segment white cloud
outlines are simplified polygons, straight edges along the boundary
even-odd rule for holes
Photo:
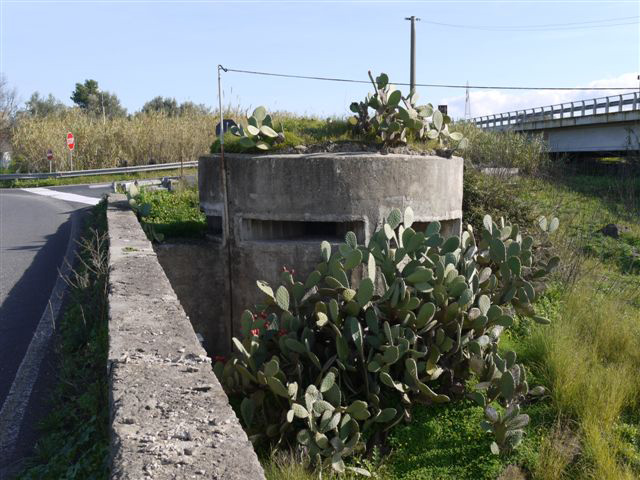
[[[534,108],[579,100],[615,95],[626,92],[611,90],[556,91],[524,91],[490,90],[474,91],[470,90],[471,116],[475,117],[526,109]],[[588,83],[585,87],[623,87],[638,88],[637,71],[594,81]],[[463,118],[465,110],[465,94],[459,96],[442,98],[438,104],[447,104],[449,113],[452,118]]]

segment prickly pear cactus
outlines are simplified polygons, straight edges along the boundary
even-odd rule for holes
[[[231,127],[230,131],[235,135],[241,137],[239,142],[242,147],[248,150],[256,148],[260,150],[269,150],[274,144],[284,141],[284,132],[278,133],[273,128],[271,116],[267,114],[264,107],[260,106],[255,109],[250,117],[240,120],[240,125]]]
[[[439,222],[432,222],[423,230],[413,228],[413,211],[409,208],[403,213],[395,209],[365,247],[353,232],[347,233],[344,243],[336,246],[322,241],[317,268],[305,279],[297,279],[294,272],[284,269],[277,289],[261,281],[256,284],[264,294],[264,304],[242,314],[242,339],[234,338],[235,354],[228,360],[215,362],[215,370],[230,395],[242,395],[241,414],[252,441],[290,441],[298,443],[314,464],[341,472],[345,469],[344,458],[364,448],[362,435],[389,429],[401,421],[409,421],[414,403],[435,404],[463,397],[465,393],[485,408],[486,422],[482,425],[495,435],[495,453],[517,447],[529,417],[520,413],[519,403],[532,393],[541,394],[540,388],[529,391],[523,367],[517,364],[515,354],[498,355],[497,346],[501,333],[512,325],[514,313],[526,315],[543,324],[549,321],[536,315],[533,304],[559,259],[543,255],[543,248],[535,248],[531,237],[523,238],[516,226],[486,216],[479,241],[470,227],[459,236],[444,238]],[[479,381],[473,391],[467,392],[466,382],[474,375]],[[498,414],[497,403],[507,410]]]
[[[405,98],[400,91],[392,86],[387,75],[382,73],[374,79],[370,71],[368,73],[375,92],[368,94],[363,102],[352,102],[349,109],[355,114],[348,119],[355,132],[361,134],[372,134],[382,141],[383,146],[390,146],[406,143],[408,138],[412,136],[418,140],[438,140],[439,147],[460,150],[466,148],[468,142],[460,132],[450,132],[448,126],[451,120],[448,116],[444,115],[430,104],[417,106],[418,94],[414,92]],[[369,109],[374,111],[373,117],[369,118]]]

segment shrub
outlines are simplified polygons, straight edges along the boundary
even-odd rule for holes
[[[472,168],[465,168],[463,179],[463,218],[477,230],[481,231],[484,215],[488,214],[497,218],[504,216],[525,229],[534,223],[536,217],[533,211],[533,202],[525,200],[518,194],[523,187],[516,179],[505,177],[498,177],[484,174]]]
[[[549,162],[548,147],[541,135],[530,135],[509,131],[495,132],[483,130],[469,123],[460,123],[455,126],[469,141],[464,153],[465,159],[478,166],[513,168],[518,168],[525,173],[535,173]]]
[[[528,417],[520,413],[519,403],[531,393],[542,393],[541,387],[529,392],[524,370],[516,361],[514,352],[498,355],[497,345],[501,332],[513,324],[513,312],[529,316],[542,324],[549,321],[536,315],[532,305],[543,288],[546,276],[558,264],[558,257],[548,258],[548,242],[534,247],[532,237],[521,238],[517,227],[485,217],[481,237],[477,243],[470,226],[460,237],[442,237],[439,222],[433,222],[423,231],[414,231],[411,208],[404,213],[393,209],[382,230],[376,232],[367,246],[358,246],[356,236],[350,231],[336,252],[327,241],[321,244],[322,260],[304,282],[296,280],[294,271],[283,271],[281,284],[275,291],[263,281],[257,285],[265,294],[265,304],[257,306],[256,313],[246,310],[241,317],[243,340],[232,339],[237,352],[225,363],[217,361],[214,368],[229,394],[243,397],[240,406],[241,416],[253,442],[267,440],[298,443],[314,464],[344,472],[344,457],[365,448],[364,437],[375,442],[376,435],[411,417],[411,407],[416,403],[441,403],[466,394],[485,409],[484,427],[495,434],[492,452],[509,451],[520,442]],[[557,228],[557,219],[539,221],[546,235]],[[479,382],[475,390],[469,393],[466,383],[474,375]]]

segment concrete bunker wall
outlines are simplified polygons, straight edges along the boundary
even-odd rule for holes
[[[231,318],[228,311],[229,305],[223,299],[227,297],[224,261],[226,263],[226,256],[219,237],[215,236],[206,240],[176,240],[153,245],[156,255],[196,333],[201,334],[204,340],[204,346],[207,352],[221,352],[219,339],[226,339],[231,336],[230,323],[219,319]]]
[[[229,272],[224,276],[230,297],[220,297],[228,306],[221,317],[211,316],[205,321],[230,325],[229,329],[214,327],[215,331],[227,331],[233,336],[240,336],[239,319],[241,312],[259,302],[262,296],[255,285],[257,278],[276,285],[282,266],[295,269],[297,278],[305,279],[320,259],[319,243],[325,239],[336,245],[343,242],[344,234],[350,230],[355,232],[360,243],[366,243],[392,209],[411,206],[415,214],[415,228],[422,229],[431,221],[440,220],[445,237],[460,234],[462,213],[463,160],[458,157],[449,158],[393,154],[385,155],[366,153],[321,153],[301,155],[260,155],[226,154],[229,230],[228,238],[224,237],[223,226],[224,204],[219,154],[200,157],[198,181],[201,208],[207,217],[210,234],[218,238],[229,259]],[[230,347],[230,337],[217,337],[209,343],[216,353],[227,353]],[[223,261],[210,268],[227,269]]]

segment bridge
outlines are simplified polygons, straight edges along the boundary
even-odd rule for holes
[[[548,142],[551,153],[566,153],[598,156],[621,155],[640,152],[640,92],[633,92],[624,94],[587,100],[582,100],[473,118],[469,120],[481,129],[500,131],[508,130],[533,134],[542,134],[544,139]]]

